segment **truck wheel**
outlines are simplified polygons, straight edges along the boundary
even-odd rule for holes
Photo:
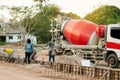
[[[114,54],[110,54],[107,59],[108,66],[110,63],[112,68],[116,68],[119,67],[119,62],[117,56]]]

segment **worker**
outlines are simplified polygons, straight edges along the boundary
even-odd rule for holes
[[[56,51],[54,47],[52,48],[50,48],[49,55],[49,62],[53,61],[54,63],[55,61],[55,59]]]
[[[30,58],[33,52],[34,48],[33,44],[32,44],[30,39],[27,39],[27,42],[25,46],[25,57],[24,62],[30,64],[31,63],[31,59]]]
[[[49,49],[50,48],[56,47],[55,46],[54,42],[52,42],[50,41],[48,45],[49,45]]]

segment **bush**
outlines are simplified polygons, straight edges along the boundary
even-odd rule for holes
[[[1,41],[0,40],[0,45],[5,45],[5,42]]]

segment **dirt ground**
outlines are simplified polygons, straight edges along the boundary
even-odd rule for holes
[[[2,62],[0,62],[0,80],[54,80],[46,77],[42,77],[41,74],[43,72],[41,67],[41,70],[39,69],[31,69],[30,66],[32,65],[26,65],[14,64]]]

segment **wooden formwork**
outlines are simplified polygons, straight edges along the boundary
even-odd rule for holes
[[[101,80],[120,80],[120,70],[116,69],[118,70],[115,69],[112,69],[108,67],[109,68],[106,68],[102,67],[104,68],[92,67],[87,67],[76,65],[63,64],[59,63],[55,63],[56,67],[56,69],[57,67],[59,71],[66,73],[71,73],[76,75],[77,76],[82,76],[80,75],[85,76],[89,77],[88,76],[91,78],[95,78]],[[59,65],[59,66],[56,65],[60,64]]]

